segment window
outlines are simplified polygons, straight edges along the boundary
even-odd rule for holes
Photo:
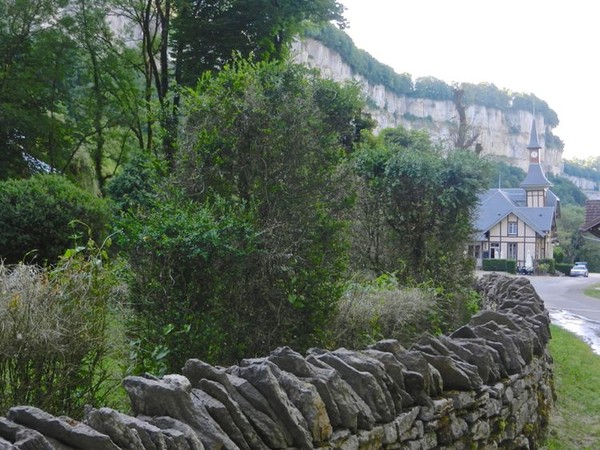
[[[518,223],[516,222],[508,222],[508,235],[511,236],[516,236],[518,233]]]
[[[500,244],[498,243],[491,243],[490,246],[490,258],[493,259],[500,259],[501,257]]]
[[[518,258],[518,244],[516,243],[509,243],[508,246],[508,259],[517,260]]]
[[[479,260],[481,256],[481,246],[479,245],[469,245],[468,248],[468,252],[469,256],[473,257],[474,259]]]

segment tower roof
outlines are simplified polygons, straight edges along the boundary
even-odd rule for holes
[[[540,164],[530,163],[528,172],[524,180],[520,183],[520,187],[525,189],[532,188],[546,188],[552,186],[552,184],[547,178],[542,169]]]
[[[552,184],[547,178],[543,171],[538,159],[530,159],[529,169],[525,178],[520,184],[520,187],[526,189],[543,189],[552,186]],[[535,156],[539,159],[538,151],[541,147],[538,140],[535,117],[532,122],[532,125],[529,144],[527,148],[530,152],[531,156]]]
[[[532,122],[532,126],[530,136],[530,141],[527,147],[527,149],[540,149],[542,148],[540,144],[539,143],[537,131],[535,117]]]

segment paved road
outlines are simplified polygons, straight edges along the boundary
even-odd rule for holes
[[[583,295],[583,290],[587,287],[594,284],[600,284],[600,274],[590,274],[589,278],[551,277],[543,277],[533,276],[529,278],[534,287],[544,302],[546,307],[549,311],[552,322],[574,333],[590,345],[594,352],[600,355],[600,300]]]
[[[578,277],[554,277],[534,276],[528,277],[536,290],[545,303],[546,308],[551,311],[554,310],[565,310],[591,320],[600,322],[600,299],[591,298],[584,295],[582,290],[586,287],[593,284],[600,284],[600,274],[592,273],[588,278]]]

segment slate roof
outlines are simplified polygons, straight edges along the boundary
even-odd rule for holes
[[[585,205],[586,207],[586,212],[585,223],[580,227],[580,231],[585,232],[589,232],[596,236],[600,237],[600,200],[587,200]]]
[[[511,213],[515,215],[530,226],[535,232],[543,236],[552,230],[558,199],[554,193],[548,192],[549,205],[545,207],[531,208],[526,206],[526,195],[525,190],[517,188],[511,189],[491,189],[481,194],[476,221],[474,225],[477,234],[475,240],[484,240],[485,233]]]
[[[525,178],[520,185],[522,188],[531,187],[538,187],[543,188],[552,186],[552,184],[547,178],[542,169],[540,164],[530,163],[529,169]]]
[[[540,149],[542,148],[540,144],[539,143],[536,124],[535,118],[532,122],[532,126],[530,134],[530,141],[527,147],[527,149]]]

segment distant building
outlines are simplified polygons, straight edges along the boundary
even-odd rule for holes
[[[468,252],[476,261],[477,267],[481,267],[484,259],[514,259],[518,267],[533,267],[534,260],[553,258],[553,243],[556,239],[556,220],[560,213],[560,199],[549,189],[552,185],[542,170],[540,154],[541,148],[538,139],[535,120],[533,120],[529,144],[527,148],[529,152],[529,169],[519,188],[501,189],[491,189],[481,194],[478,208],[476,212],[474,227],[476,231],[472,241],[468,246]]]
[[[589,233],[596,237],[596,238],[600,238],[600,200],[587,200],[585,205],[586,209],[585,223],[580,228],[580,232],[585,233]]]

